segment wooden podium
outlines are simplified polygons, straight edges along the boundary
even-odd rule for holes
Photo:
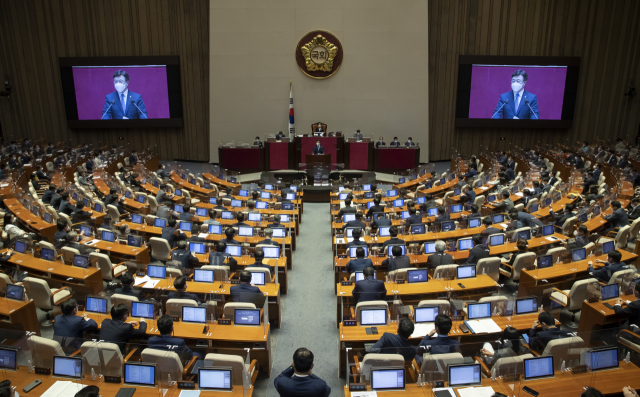
[[[316,155],[312,154],[305,154],[305,160],[306,164],[325,164],[330,165],[331,163],[331,155],[329,154]]]

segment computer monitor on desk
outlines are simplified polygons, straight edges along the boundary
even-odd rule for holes
[[[55,377],[61,377],[77,379],[82,379],[82,365],[83,357],[75,357],[59,356],[55,355],[57,356],[53,356],[53,368],[52,375]]]
[[[427,212],[428,216],[437,216],[438,214],[438,209],[436,208],[430,208],[426,210],[428,211]]]
[[[407,282],[410,283],[415,283],[428,282],[428,270],[426,269],[417,269],[415,270],[408,270],[407,273]]]
[[[103,230],[102,233],[102,240],[105,241],[114,243],[114,233],[112,232]]]
[[[424,253],[427,254],[432,254],[436,252],[435,246],[435,242],[428,242],[424,243]]]
[[[17,357],[18,349],[16,348],[4,346],[0,346],[0,370],[17,371]]]
[[[150,278],[165,279],[166,275],[166,270],[165,266],[149,265],[148,264],[147,270],[147,274]]]
[[[387,325],[387,309],[362,309],[360,312],[360,326],[370,326]]]
[[[619,368],[618,347],[610,347],[608,348],[600,349],[591,351],[587,353],[587,361],[589,369],[593,372],[612,369]]]
[[[106,314],[107,312],[107,300],[103,298],[93,297],[87,296],[86,300],[85,311],[93,313]]]
[[[470,320],[486,318],[491,318],[491,302],[486,302],[484,303],[478,303],[474,304],[470,302],[467,307],[468,313],[468,319]]]
[[[482,383],[481,368],[481,364],[461,364],[457,365],[451,364],[448,366],[449,382],[449,387],[476,386],[480,386]]]
[[[131,302],[132,304],[131,317],[135,317],[149,319],[154,319],[154,303],[135,302]]]
[[[365,279],[364,275],[362,271],[358,271],[354,273],[355,275],[355,282],[360,281]],[[374,270],[373,278],[376,279],[376,276],[377,272],[375,271]]]
[[[232,369],[199,367],[198,370],[198,385],[200,390],[231,392],[233,388],[232,381]]]
[[[156,364],[136,363],[128,362],[124,364],[124,384],[147,387],[154,387],[156,382]]]
[[[73,260],[72,265],[75,267],[86,269],[88,268],[89,261],[89,257],[87,256],[75,254]]]
[[[619,288],[618,284],[612,284],[610,285],[605,285],[601,287],[601,297],[602,301],[617,299],[619,298]]]
[[[127,237],[127,245],[139,248],[143,247],[142,246],[142,237],[139,236],[129,235]]]
[[[471,228],[475,228],[480,227],[481,223],[481,218],[470,218],[472,219],[468,219],[468,227]]]
[[[375,368],[371,370],[371,390],[376,391],[400,391],[405,390],[405,372],[404,368]]]
[[[363,248],[365,257],[368,256],[368,247],[366,246],[361,246],[359,247],[350,247],[349,250],[349,257],[352,258],[356,258],[356,252],[358,248]]]
[[[538,311],[538,303],[537,297],[529,297],[531,298],[516,299],[516,315],[521,315],[535,313]]]
[[[235,309],[234,316],[234,324],[242,326],[260,326],[260,309]]]
[[[6,286],[6,298],[9,299],[18,301],[22,302],[24,298],[24,287],[20,285],[8,284]]]
[[[201,269],[195,269],[194,272],[194,282],[211,283],[213,283],[214,279],[214,274],[213,270]]]
[[[572,259],[574,262],[581,261],[586,259],[586,250],[585,248],[581,248],[572,251]]]
[[[205,252],[205,244],[203,243],[198,243],[190,242],[189,245],[189,250],[197,254],[204,254]]]
[[[406,253],[406,246],[404,245],[388,245],[387,248],[388,249],[387,254],[389,256],[393,256],[393,255],[392,251],[394,247],[400,247],[402,251],[401,255],[405,255]]]
[[[191,323],[199,323],[203,324],[206,323],[206,315],[207,307],[200,307],[182,306],[182,322]]]
[[[524,370],[525,374],[524,381],[544,378],[549,378],[554,377],[554,373],[553,356],[546,356],[542,357],[524,359]]]
[[[390,232],[389,234],[390,227],[388,226],[386,227],[379,227],[378,230],[378,236],[381,237],[388,237],[390,236]]]
[[[435,322],[435,318],[439,313],[439,306],[429,306],[427,307],[419,307],[415,308],[415,323],[428,323]]]
[[[476,277],[476,265],[470,265],[468,266],[459,266],[456,268],[457,272],[457,279],[461,279],[474,278]]]
[[[167,223],[166,219],[160,218],[155,218],[154,221],[154,227],[158,227],[162,228],[166,227],[166,223]]]

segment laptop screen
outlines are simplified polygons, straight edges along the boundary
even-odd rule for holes
[[[453,205],[451,208],[451,213],[458,213],[462,212],[462,204],[456,204],[458,205]]]
[[[82,225],[80,227],[80,234],[84,236],[91,236],[91,228],[90,226]]]
[[[404,177],[400,177],[398,183],[400,184],[405,183],[406,179]]]
[[[222,211],[221,214],[221,218],[224,219],[233,219],[233,213],[229,211]]]
[[[572,259],[574,262],[584,260],[586,259],[586,249],[584,248],[580,248],[582,249],[577,249],[572,251]]]
[[[615,242],[613,239],[612,241],[608,241],[603,243],[602,248],[603,246],[603,254],[606,254],[611,251],[615,249]]]
[[[488,202],[494,202],[496,198],[496,196],[494,195],[489,195],[488,198]]]
[[[439,306],[434,306],[432,307],[419,307],[415,308],[415,323],[434,322],[436,317],[439,313]]]
[[[256,202],[256,209],[267,209],[267,203],[265,202]]]
[[[504,235],[502,234],[498,234],[496,235],[491,235],[490,238],[490,245],[492,246],[503,245],[504,243]]]
[[[182,306],[182,322],[199,323],[206,323],[206,313],[207,307],[200,307]]]
[[[114,242],[114,233],[109,231],[104,231],[103,229],[102,234],[102,240],[109,242]]]
[[[211,224],[210,223],[208,232],[211,234],[222,234],[222,225],[215,225]]]
[[[481,223],[481,219],[479,218],[471,218],[473,219],[469,219],[469,228],[473,228],[480,227]]]
[[[619,368],[618,349],[615,347],[596,351],[589,352],[590,359],[589,359],[591,371],[603,370],[604,369]]]
[[[266,258],[279,258],[280,256],[280,247],[261,247],[263,250],[265,259]]]
[[[461,192],[461,189],[460,188],[456,188],[455,190],[454,188],[454,192],[453,195],[455,196],[459,196]]]
[[[2,346],[0,349],[0,368],[5,369],[13,370],[17,370],[17,349]]]
[[[388,237],[390,236],[389,229],[390,231],[390,227],[386,226],[388,227],[379,227],[378,232],[378,236],[381,237]]]
[[[234,321],[235,325],[260,325],[260,309],[235,309]]]
[[[402,199],[396,199],[398,200],[394,200],[394,206],[397,207],[403,207],[404,205],[404,200]]]
[[[87,297],[86,300],[85,311],[90,312],[105,314],[107,313],[107,301],[106,299],[91,297]]]
[[[24,293],[24,287],[19,285],[7,284],[6,287],[6,298],[19,301],[23,301]]]
[[[461,365],[448,365],[449,377],[449,387],[455,387],[477,385],[481,385],[481,364],[465,364]]]
[[[286,195],[286,199],[289,200],[295,200],[295,195],[296,197],[295,193],[287,193]]]
[[[492,215],[492,222],[493,224],[500,223],[504,222],[504,217],[502,214]]]
[[[542,256],[538,256],[537,259],[537,265],[538,269],[541,269],[554,266],[553,265],[553,255],[546,255]]]
[[[341,201],[345,200],[348,196],[348,193],[340,193],[338,196],[339,200]],[[340,186],[339,191],[342,191],[343,188],[341,187]]]
[[[182,190],[180,189],[176,189],[175,191],[175,195],[178,196],[182,196]]]
[[[198,243],[190,242],[189,245],[189,249],[191,252],[195,252],[197,254],[204,254],[205,252],[205,247],[204,243]]]
[[[242,189],[238,191],[238,195],[243,197],[247,197],[248,195],[248,191],[246,190],[242,190]]]
[[[51,223],[52,219],[52,217],[50,213],[49,212],[45,212],[44,215],[44,221],[48,223]]]
[[[468,304],[468,316],[469,320],[476,319],[491,317],[491,302],[485,302],[487,303]]]
[[[407,273],[407,282],[410,283],[428,282],[428,270],[426,269],[419,269],[415,270],[408,270]]]
[[[458,240],[458,249],[459,251],[468,250],[472,248],[473,248],[473,244],[472,239],[460,239],[462,240]]]
[[[196,208],[196,215],[200,217],[207,217],[208,215],[208,210],[205,208]]]
[[[253,285],[257,285],[264,286],[265,284],[265,273],[259,272],[251,272],[251,280],[250,284]]]
[[[213,369],[200,367],[198,370],[198,385],[200,390],[213,390],[232,391],[232,369]]]
[[[602,302],[603,301],[604,301],[612,299],[617,299],[619,296],[619,289],[618,284],[613,284],[611,285],[606,285],[601,287]]]
[[[147,275],[152,278],[154,278],[165,279],[166,275],[165,274],[166,269],[164,266],[148,265],[147,270]]]
[[[416,203],[419,204],[424,204],[422,203],[426,202],[426,198],[424,197],[419,197],[416,199]]]
[[[73,266],[82,268],[86,269],[88,268],[89,258],[88,256],[79,255],[75,254],[73,260]]]
[[[401,214],[401,218],[404,219],[411,217],[410,216],[409,211],[402,211]]]
[[[391,190],[387,191],[387,197],[390,197],[397,196],[397,190]]]
[[[155,218],[154,221],[154,225],[155,227],[159,227],[164,228],[166,225],[166,219],[160,218]]]
[[[404,368],[400,369],[371,369],[371,390],[375,391],[378,390],[405,390],[405,374]]]
[[[387,321],[387,309],[364,309],[360,311],[360,325],[365,326],[386,325]]]
[[[476,267],[475,265],[471,265],[469,266],[458,266],[457,269],[457,279],[461,279],[472,278],[476,277]]]
[[[127,238],[127,242],[128,246],[131,246],[140,248],[142,245],[142,238],[139,236],[128,235]]]
[[[144,318],[153,319],[154,317],[154,303],[132,302],[132,317],[140,317]]]
[[[363,248],[365,257],[368,256],[368,247],[366,246],[362,246],[360,247],[350,247],[349,250],[349,257],[352,258],[356,258],[356,252],[358,248]]]
[[[21,241],[15,241],[14,248],[15,251],[20,253],[23,254],[24,254],[26,249],[26,245],[25,242]]]
[[[390,245],[386,248],[388,248],[388,252],[387,254],[388,256],[392,256],[393,255],[392,252],[393,248],[397,246],[398,247],[400,247],[402,251],[401,255],[405,255],[406,250],[406,246],[402,245]]]
[[[138,195],[137,200],[139,203],[144,204],[145,202],[145,197],[141,195]]]
[[[190,232],[192,229],[192,222],[180,221],[180,229],[181,231]]]
[[[532,213],[537,212],[539,208],[539,204],[531,204],[529,207],[529,212]]]
[[[294,204],[292,203],[282,203],[282,210],[287,210],[289,211],[294,209]]]
[[[82,378],[82,357],[75,357],[57,356],[53,356],[53,376],[58,376],[76,378]]]
[[[436,208],[429,208],[427,211],[428,216],[437,216],[438,214],[438,209]]]
[[[424,243],[424,248],[425,254],[431,254],[436,252],[435,247],[435,242],[432,242],[428,243]]]
[[[253,235],[253,228],[251,227],[246,227],[238,226],[239,236],[246,237],[252,237]]]
[[[183,205],[176,204],[174,207],[175,212],[181,213],[185,212],[183,210]]]
[[[127,384],[147,386],[154,386],[156,382],[156,364],[127,363],[123,364],[125,365],[124,383]]]
[[[554,375],[553,356],[545,356],[543,357],[524,359],[524,364],[525,380],[528,380],[546,377],[550,377]]]
[[[553,235],[554,233],[554,225],[545,225],[547,226],[543,226],[542,231],[543,236]]]
[[[411,225],[411,233],[414,234],[422,234],[426,233],[426,226],[422,224],[418,224],[420,225]]]
[[[143,219],[141,215],[137,214],[133,214],[132,217],[132,222],[136,224],[142,224]]]
[[[261,221],[261,214],[259,213],[249,213],[248,216],[248,221],[254,222],[258,222]]]
[[[443,231],[443,232],[455,230],[455,222],[453,221],[448,221],[446,222],[442,222],[441,225],[441,231]]]
[[[214,274],[213,270],[199,269],[195,269],[194,272],[194,281],[197,282],[212,283],[214,280]]]
[[[51,261],[53,262],[55,258],[55,253],[53,249],[46,248],[42,248],[41,253],[41,258],[47,260],[47,261]]]
[[[516,315],[534,313],[538,311],[537,297],[532,297],[534,298],[516,299]]]
[[[242,247],[238,245],[229,245],[228,247],[227,245],[225,252],[230,255],[235,257],[239,257],[242,256]]]

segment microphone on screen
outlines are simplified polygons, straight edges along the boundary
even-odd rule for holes
[[[491,118],[493,118],[497,113],[501,111],[504,106],[509,103],[509,99],[507,99],[501,106],[492,116]]]
[[[525,100],[525,104],[527,104],[527,105],[530,109],[532,114],[533,114],[536,119],[539,119],[536,114],[531,107],[528,100]]]
[[[105,112],[103,114],[101,118],[101,121],[107,113],[114,104],[115,104],[115,100],[111,100],[109,106]]]
[[[141,111],[141,110],[135,102],[136,101],[132,99],[130,102],[137,108],[140,113],[141,116],[144,116],[144,112]],[[146,116],[144,117],[148,119],[148,116]]]

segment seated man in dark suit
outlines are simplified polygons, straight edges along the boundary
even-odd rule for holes
[[[371,223],[372,228],[378,229],[378,228],[392,225],[392,221],[383,214],[385,213],[376,213],[374,214],[373,215],[374,219]]]
[[[287,227],[286,227],[280,223],[281,221],[281,216],[279,215],[274,215],[273,222],[267,225],[267,228],[275,229],[274,228],[284,229],[285,235],[285,236],[288,235]]]
[[[360,239],[362,235],[362,229],[360,228],[356,228],[352,230],[353,241],[350,242],[346,244],[346,248],[348,251],[351,247],[358,246],[367,246],[367,244],[365,241],[361,240]]]
[[[186,277],[182,276],[176,278],[174,282],[174,286],[177,292],[170,292],[168,295],[168,299],[188,299],[196,301],[197,304],[200,304],[200,301],[197,295],[186,292],[187,288],[187,282]]]
[[[182,221],[192,221],[194,217],[194,215],[190,212],[191,208],[192,207],[188,204],[185,204],[183,207],[183,211],[184,212],[180,213],[179,220]]]
[[[274,230],[269,227],[267,227],[264,231],[264,235],[265,239],[258,242],[257,245],[268,245],[279,246],[280,244],[276,241],[272,239],[273,235],[273,231]]]
[[[244,222],[245,220],[245,215],[243,212],[239,212],[236,216],[237,222],[233,223],[232,226],[235,227],[241,227],[239,226],[245,227],[249,227],[251,226]]]
[[[341,208],[338,213],[338,217],[342,219],[343,215],[349,213],[356,213],[358,212],[356,207],[351,207],[352,199],[350,195],[349,195],[344,199],[345,207]]]
[[[591,171],[587,171],[587,176],[584,180],[582,194],[583,195],[587,194],[589,191],[590,186],[597,184],[597,182],[594,177],[594,173]]]
[[[583,224],[577,228],[577,234],[574,239],[565,240],[561,242],[564,246],[570,250],[573,250],[582,248],[589,243],[588,230],[587,226]]]
[[[477,234],[472,237],[472,239],[474,246],[469,252],[469,255],[466,264],[476,264],[481,259],[489,257],[490,253],[489,245],[483,244],[483,237],[479,234]]]
[[[407,256],[402,254],[402,248],[399,246],[393,246],[391,250],[392,252],[392,256],[390,256],[382,262],[382,266],[386,266],[389,272],[394,271],[400,269],[408,268],[412,267],[410,258]]]
[[[62,197],[62,201],[61,201],[59,210],[58,211],[70,216],[72,215],[74,208],[69,202],[70,196],[69,192],[64,192],[61,197]]]
[[[467,185],[462,189],[462,193],[460,197],[460,201],[465,204],[472,205],[473,205],[477,196],[475,192],[470,186],[471,185]]]
[[[355,217],[356,215],[356,220],[349,221],[345,224],[343,226],[343,230],[347,228],[359,228],[363,229],[367,226],[365,222],[363,220],[363,213],[359,211],[357,211]]]
[[[384,213],[384,206],[380,206],[381,198],[379,197],[375,197],[373,201],[374,205],[368,209],[366,216],[370,218],[374,213]]]
[[[264,252],[261,248],[257,248],[254,253],[254,255],[255,263],[248,265],[245,269],[249,271],[253,268],[261,268],[268,269],[272,275],[274,270],[270,265],[264,264],[263,265],[264,256]]]
[[[629,210],[628,208],[627,210],[628,214],[628,218],[632,221],[638,219],[640,216],[640,198],[636,197],[635,197],[631,199]]]
[[[612,275],[617,272],[623,270],[630,268],[626,263],[622,262],[621,263],[622,255],[618,250],[612,250],[607,253],[608,257],[606,262],[599,259],[595,259],[596,263],[601,263],[605,265],[601,268],[596,271],[593,267],[593,263],[589,260],[588,267],[588,272],[599,281],[607,284],[610,280]]]
[[[134,285],[134,278],[130,273],[124,272],[121,277],[121,282],[122,286],[115,289],[115,294],[119,294],[131,296],[135,297],[139,299],[139,301],[144,301],[144,295],[141,291],[137,291],[132,288],[133,283]]]
[[[446,213],[446,208],[443,206],[439,206],[438,209],[438,215],[435,220],[435,224],[439,224],[443,222],[450,221],[450,215]]]
[[[54,246],[57,248],[61,248],[67,241],[67,232],[69,231],[69,227],[66,221],[62,220],[58,220],[56,227],[58,228],[54,235]]]
[[[261,290],[257,286],[253,286],[250,284],[252,277],[250,271],[244,270],[240,272],[239,278],[240,284],[236,285],[232,285],[230,288],[230,293],[231,297],[234,302],[243,302],[254,303],[257,296],[262,296],[263,294]]]
[[[621,203],[617,200],[611,202],[611,209],[613,212],[609,215],[602,215],[603,219],[604,219],[609,223],[609,227],[604,234],[609,231],[615,228],[620,228],[629,225],[629,219],[626,211],[621,208]]]
[[[227,245],[225,241],[219,241],[216,245],[216,251],[212,251],[209,255],[209,265],[216,266],[229,266],[230,272],[234,272],[237,265],[236,259],[225,253]]]
[[[192,252],[188,250],[188,245],[187,241],[182,240],[177,242],[176,248],[171,253],[171,260],[174,261],[179,262],[182,269],[191,269],[198,264],[198,258],[194,256]],[[182,236],[186,237],[186,235],[180,235]]]
[[[92,213],[84,210],[84,202],[80,199],[76,203],[75,209],[74,207],[71,217],[72,223],[80,223],[89,221],[92,217]]]
[[[382,248],[383,252],[384,251],[386,250],[388,245],[404,245],[406,241],[398,238],[397,237],[399,231],[397,226],[391,226],[389,230],[390,238],[390,239],[384,242]]]
[[[56,191],[56,185],[53,184],[49,185],[48,190],[45,191],[42,197],[42,200],[44,204],[50,204],[53,197]]]
[[[161,238],[166,240],[169,244],[170,248],[174,249],[178,241],[178,235],[183,233],[178,229],[177,221],[174,219],[168,219],[166,226],[162,230]]]
[[[186,362],[192,358],[194,354],[189,348],[183,339],[173,337],[173,321],[172,317],[168,315],[163,315],[157,322],[157,326],[160,336],[154,336],[148,339],[148,348],[166,351],[171,351],[177,353],[180,358],[183,362]]]
[[[565,206],[564,211],[562,214],[558,214],[554,213],[552,209],[550,207],[549,212],[555,219],[556,220],[555,225],[556,226],[561,228],[564,225],[565,221],[574,216],[573,212],[574,208],[573,204],[570,203]]]
[[[228,245],[241,245],[240,241],[234,240],[235,233],[236,233],[234,228],[232,227],[227,227],[225,230],[225,234],[226,238],[219,240],[224,242]],[[269,226],[267,227],[272,227],[270,226]]]
[[[530,349],[535,350],[543,350],[550,340],[565,338],[570,336],[566,331],[562,331],[556,325],[554,316],[549,312],[540,312],[538,316],[538,320],[534,321],[532,327],[529,331],[530,342],[529,345]],[[539,326],[542,330],[538,329]]]
[[[435,248],[436,252],[428,256],[426,267],[431,270],[434,270],[437,266],[444,265],[454,264],[454,261],[452,255],[445,253],[446,247],[446,243],[440,239],[435,242]]]
[[[633,324],[640,327],[640,283],[636,283],[633,293],[635,300],[627,304],[620,299],[617,299],[614,306],[614,310],[616,314],[623,317],[627,317],[629,324]],[[624,303],[627,307],[621,307]]]
[[[408,209],[409,217],[405,219],[405,222],[407,226],[414,225],[418,225],[423,224],[422,218],[421,214],[417,213],[416,209],[412,202],[411,201],[406,205],[408,205]]]
[[[483,216],[481,216],[479,207],[476,205],[474,204],[470,206],[471,213],[465,217],[468,219],[480,218]]]
[[[356,250],[356,258],[352,259],[348,262],[346,267],[349,274],[351,274],[355,272],[362,271],[367,267],[374,267],[371,259],[365,257],[365,249],[359,246]]]
[[[434,328],[421,341],[418,346],[416,360],[420,366],[423,358],[423,354],[427,353],[432,354],[445,354],[459,352],[459,348],[460,342],[454,339],[447,337],[452,327],[452,320],[445,314],[438,314],[435,319]],[[437,332],[437,337],[433,337]]]
[[[429,209],[433,208],[437,208],[438,206],[437,202],[433,199],[433,195],[429,193],[425,195],[425,201],[421,206],[422,211],[426,214],[428,210]]]
[[[141,317],[140,322],[136,321],[132,321],[126,322],[129,314],[129,310],[126,304],[121,303],[111,307],[111,319],[105,319],[102,321],[99,339],[108,342],[115,343],[120,347],[121,354],[125,355],[127,353],[125,348],[130,339],[143,338],[146,333],[147,325],[145,319]],[[133,328],[139,325],[138,329]]]
[[[55,317],[54,328],[54,337],[61,337],[82,338],[84,333],[94,331],[98,329],[98,325],[94,320],[90,319],[86,313],[81,316],[77,316],[78,310],[77,302],[73,297],[61,303],[62,314]]]
[[[399,141],[397,135],[392,142],[391,142],[389,146],[392,147],[400,147],[401,145],[401,143]]]
[[[373,267],[366,267],[363,271],[363,276],[365,277],[363,280],[357,281],[352,293],[357,302],[363,302],[368,301],[381,300],[385,298],[387,292],[385,286],[384,281],[375,279],[374,277],[375,271]]]
[[[414,331],[415,327],[412,321],[408,317],[403,317],[398,324],[397,334],[385,332],[379,340],[373,345],[368,353],[377,354],[401,354],[405,361],[412,361],[416,354],[416,348],[409,340]]]
[[[485,227],[485,229],[481,231],[481,235],[484,239],[484,237],[488,237],[491,235],[498,234],[504,232],[500,229],[496,228],[491,225],[493,225],[491,217],[488,216],[484,218],[482,223]]]
[[[130,156],[129,157],[129,165],[132,166],[136,165],[138,161],[138,159],[137,150],[133,150]],[[142,107],[144,110],[144,103],[142,103]],[[136,117],[129,117],[132,118],[138,118]],[[135,112],[135,114],[138,114],[138,112]],[[146,112],[145,110],[145,114],[146,116]],[[142,100],[141,97],[140,100]],[[144,117],[142,118],[147,118],[145,117]]]
[[[299,348],[294,352],[292,365],[283,371],[274,381],[274,386],[281,397],[297,396],[316,397],[328,397],[331,392],[330,387],[321,379],[312,373],[314,356],[312,352],[305,348]]]

